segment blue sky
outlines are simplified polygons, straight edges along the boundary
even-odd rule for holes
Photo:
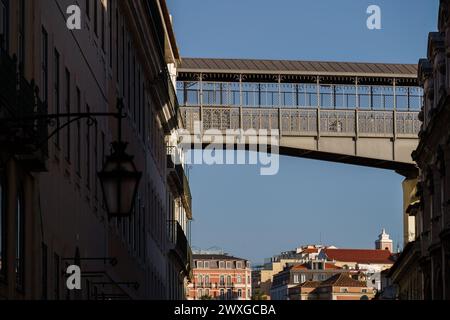
[[[386,228],[396,244],[402,239],[402,177],[390,171],[297,158],[281,157],[280,170],[277,176],[260,176],[257,166],[217,166],[195,165],[190,172],[191,189],[193,196],[194,218],[192,233],[192,246],[203,248],[217,246],[232,254],[258,262],[280,251],[292,249],[301,244],[316,243],[332,244],[340,247],[371,248],[382,227]],[[187,57],[236,58],[415,63],[426,54],[428,32],[437,30],[438,0],[432,0],[261,0],[168,0],[181,55]],[[382,30],[368,30],[366,8],[372,4],[380,6],[382,15]]]

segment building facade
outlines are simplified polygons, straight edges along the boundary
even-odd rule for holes
[[[374,298],[375,292],[373,288],[367,286],[366,282],[354,279],[354,277],[347,273],[339,273],[323,281],[307,281],[300,285],[293,287],[289,290],[289,294],[290,300],[370,300]]]
[[[144,1],[88,0],[78,2],[81,15],[81,30],[68,30],[66,9],[74,3],[68,0],[18,1],[0,0],[0,29],[1,67],[0,119],[2,123],[0,133],[0,299],[183,299],[192,268],[189,240],[189,222],[192,217],[190,193],[183,165],[176,167],[175,175],[167,156],[168,146],[173,146],[180,123],[174,86],[176,67],[180,61],[168,11],[164,0]],[[142,173],[132,215],[121,219],[108,217],[97,176],[110,149],[109,144],[117,139],[118,131],[115,118],[104,116],[88,121],[71,117],[60,117],[51,122],[43,121],[49,115],[116,112],[118,98],[122,99],[127,116],[122,122],[122,135],[138,169]],[[81,266],[83,289],[71,291],[65,287],[65,269],[72,264]],[[26,117],[39,119],[25,121]]]
[[[281,272],[273,276],[273,282],[270,291],[271,300],[288,300],[290,295],[290,289],[306,282],[317,282],[324,281],[337,274],[349,271],[335,265],[334,263],[330,263],[324,260],[312,260],[306,263],[291,265],[288,266]]]
[[[398,262],[393,267],[390,273],[393,283],[398,287],[397,298],[402,299],[450,299],[450,169],[450,126],[450,4],[449,0],[441,0],[439,10],[438,31],[429,33],[427,58],[420,60],[418,74],[419,80],[424,89],[424,99],[420,118],[422,122],[417,150],[413,152],[413,158],[417,163],[419,169],[418,184],[412,189],[409,206],[407,211],[411,217],[415,217],[415,237],[405,249]]]
[[[250,300],[252,296],[252,276],[250,262],[244,259],[238,258],[224,254],[193,254],[194,263],[193,276],[193,282],[188,287],[189,291],[188,300],[212,299],[217,300]]]

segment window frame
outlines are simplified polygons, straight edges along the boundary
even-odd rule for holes
[[[0,281],[6,281],[7,277],[8,262],[7,257],[7,227],[6,229],[7,223],[7,182],[6,177],[4,173],[0,171],[0,247],[0,259],[2,267],[0,270]]]
[[[25,239],[25,218],[26,213],[25,206],[25,200],[24,193],[22,185],[17,191],[16,197],[15,220],[15,262],[16,290],[20,292],[24,292],[25,284]],[[18,281],[20,276],[20,282]]]
[[[9,27],[10,19],[10,13],[9,11],[10,7],[9,0],[0,0],[0,2],[2,6],[2,12],[4,15],[3,25],[1,26],[0,26],[3,30],[4,39],[0,39],[0,50],[7,52],[9,51],[9,41],[10,33],[9,35],[10,29],[10,25]]]

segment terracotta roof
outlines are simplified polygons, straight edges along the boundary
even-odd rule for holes
[[[305,263],[303,264],[296,265],[292,267],[292,270],[302,270],[309,269],[308,265]]]
[[[337,266],[333,263],[325,263],[325,269],[342,269],[342,267]]]
[[[299,285],[298,287],[303,288],[316,288],[321,285],[321,282],[319,281],[305,281],[305,282]]]
[[[307,61],[269,60],[238,59],[191,58],[183,57],[181,65],[179,67],[179,72],[196,72],[229,73],[286,74],[309,75],[331,75],[381,77],[417,78],[417,72],[418,66],[414,64],[365,63],[343,62]]]
[[[350,277],[351,276],[347,273],[341,273],[335,275],[324,281],[320,283],[320,286],[328,286],[347,287],[367,287],[367,286],[366,282],[356,280]]]
[[[390,251],[386,250],[355,249],[324,249],[323,251],[326,255],[328,259],[341,262],[350,262],[366,264],[393,264],[394,260],[392,255]]]

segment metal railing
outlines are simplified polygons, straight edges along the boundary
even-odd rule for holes
[[[189,184],[189,181],[184,168],[182,164],[180,164],[181,156],[181,152],[179,148],[175,146],[166,146],[167,153],[168,169],[173,170],[172,172],[175,173],[176,178],[177,182],[178,191],[187,210],[192,214],[191,210],[192,208],[192,197]]]
[[[327,134],[338,135],[342,134],[349,135],[372,135],[377,134],[390,136],[395,135],[418,135],[421,124],[418,111],[405,111],[363,110],[357,109],[351,110],[317,109],[305,108],[300,109],[284,108],[252,108],[218,107],[181,107],[181,112],[185,124],[185,128],[193,132],[196,121],[202,120],[202,130],[215,129],[221,130],[234,129],[268,129],[279,129],[282,135],[308,135]]]
[[[190,246],[185,233],[178,221],[174,220],[169,220],[167,223],[168,229],[168,233],[170,242],[174,245],[174,250],[177,254],[185,267],[189,273],[192,266],[192,255],[190,250]]]

